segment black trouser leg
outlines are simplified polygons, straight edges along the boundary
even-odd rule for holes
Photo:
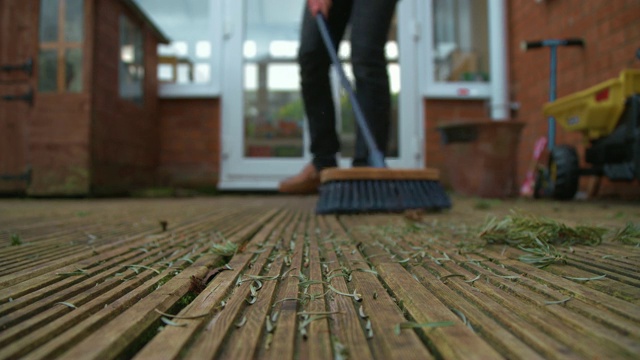
[[[386,154],[389,137],[391,114],[391,98],[385,50],[390,25],[395,9],[397,0],[354,0],[351,21],[351,58],[355,79],[356,95],[373,136],[377,146],[383,154]],[[353,161],[354,166],[368,165],[368,149],[358,127],[357,127],[355,150]]]
[[[389,86],[384,49],[390,24],[395,8],[396,0],[342,0],[333,2],[329,15],[327,24],[336,50],[349,21],[352,27],[351,34],[352,60],[356,82],[355,86],[358,99],[369,124],[377,144],[384,154],[387,145],[390,120],[390,101]],[[329,75],[331,62],[321,38],[315,19],[305,7],[303,19],[298,60],[300,65],[302,95],[309,127],[311,145],[310,150],[313,155],[313,164],[319,169],[336,165],[336,155],[340,149],[340,144],[336,130],[336,117]],[[358,130],[354,165],[366,165],[368,152]]]

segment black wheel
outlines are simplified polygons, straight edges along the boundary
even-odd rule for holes
[[[553,148],[550,154],[549,161],[549,179],[551,183],[553,198],[560,200],[568,200],[573,199],[578,189],[579,175],[579,162],[577,153],[574,147],[566,145],[560,145]]]

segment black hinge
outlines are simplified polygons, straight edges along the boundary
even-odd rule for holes
[[[33,102],[34,98],[33,90],[30,88],[25,94],[13,95],[4,95],[3,94],[2,99],[6,101],[23,101],[27,102],[30,106],[33,106]]]
[[[25,62],[21,64],[11,65],[1,65],[0,67],[0,71],[8,72],[17,71],[22,71],[26,73],[27,75],[31,76],[33,72],[33,60],[32,58],[28,58]]]

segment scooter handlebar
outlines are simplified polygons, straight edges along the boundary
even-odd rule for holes
[[[584,47],[585,43],[583,39],[579,38],[569,38],[565,39],[555,39],[532,41],[525,41],[521,42],[521,49],[524,51],[543,47],[560,46],[577,46]]]

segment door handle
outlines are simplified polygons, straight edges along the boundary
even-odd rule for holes
[[[16,95],[6,95],[2,96],[2,99],[6,101],[23,101],[28,102],[29,106],[33,106],[34,95],[33,94],[33,90],[30,88],[27,93]]]
[[[9,65],[2,65],[0,66],[0,70],[4,72],[21,71],[25,72],[27,75],[31,76],[33,72],[33,60],[30,56],[25,62],[21,64]]]

